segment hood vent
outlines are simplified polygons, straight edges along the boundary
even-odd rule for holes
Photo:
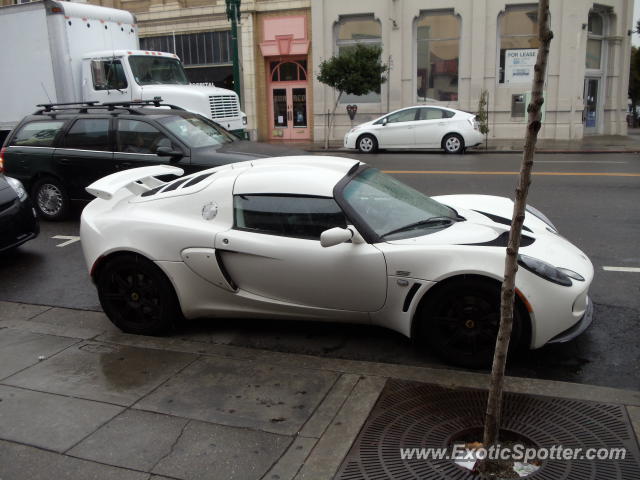
[[[509,232],[504,232],[492,241],[484,242],[480,243],[462,244],[457,245],[472,246],[478,246],[501,247],[507,247],[508,243],[509,236]],[[534,243],[536,239],[522,234],[521,239],[520,247],[526,247]]]
[[[509,219],[477,210],[472,210],[483,215],[487,217],[494,222],[506,225],[511,226],[512,222]],[[531,232],[533,231],[529,228],[523,225],[523,230],[526,231]]]

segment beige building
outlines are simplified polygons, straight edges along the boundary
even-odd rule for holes
[[[523,138],[526,104],[531,87],[532,66],[535,61],[537,13],[537,3],[514,0],[369,0],[365,1],[311,0],[314,65],[337,53],[342,46],[360,42],[382,45],[383,59],[391,68],[380,95],[371,94],[361,98],[345,97],[338,108],[339,116],[333,138],[339,140],[351,125],[345,109],[347,104],[356,104],[359,109],[354,123],[360,123],[392,110],[416,104],[436,104],[476,112],[481,89],[489,92],[490,136],[496,138]],[[633,0],[553,0],[551,4],[551,27],[554,33],[550,54],[545,92],[545,121],[541,134],[543,138],[571,139],[593,134],[626,134],[626,114],[633,6]],[[314,138],[318,141],[325,137],[325,113],[333,106],[336,93],[316,81],[314,85]]]
[[[491,138],[522,138],[536,47],[536,2],[513,0],[242,0],[239,36],[241,64],[242,109],[247,115],[251,138],[275,141],[324,141],[328,113],[335,101],[336,93],[316,80],[318,64],[357,42],[382,45],[383,61],[391,66],[381,93],[356,97],[345,95],[341,100],[333,140],[340,140],[351,125],[345,106],[355,104],[359,108],[354,123],[361,123],[395,109],[418,104],[436,104],[476,112],[481,90],[488,90]],[[570,139],[595,134],[625,134],[633,0],[552,0],[551,5],[551,26],[555,36],[552,42],[545,93],[545,120],[541,135],[545,138]],[[88,0],[92,3],[129,10],[137,16],[142,48],[175,52],[181,57],[191,81],[233,89],[230,30],[223,0]],[[2,6],[26,0],[0,0]]]

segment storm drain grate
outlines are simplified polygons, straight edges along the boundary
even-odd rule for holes
[[[487,399],[487,391],[471,390],[453,390],[434,385],[396,380],[389,380],[372,412],[339,470],[336,479],[343,480],[368,479],[421,480],[438,479],[467,480],[482,478],[458,466],[449,460],[401,460],[400,448],[434,448],[445,447],[449,444],[451,436],[462,431],[481,427]],[[550,447],[560,445],[565,448],[581,448],[585,451],[590,448],[626,448],[626,458],[622,460],[574,460],[570,461],[546,460],[541,468],[526,479],[545,480],[640,480],[640,457],[637,442],[626,411],[623,406],[517,394],[505,394],[503,428],[528,438],[539,447]]]

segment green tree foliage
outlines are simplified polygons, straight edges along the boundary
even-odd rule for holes
[[[485,88],[481,92],[478,105],[478,110],[476,114],[476,120],[479,125],[479,129],[482,134],[486,136],[489,132],[489,127],[487,110],[488,96],[488,92]]]
[[[632,106],[632,110],[634,117],[633,126],[637,125],[636,107],[640,101],[640,48],[635,47],[631,47],[630,71],[629,76],[629,89],[628,93]]]
[[[372,92],[380,93],[381,86],[386,80],[385,74],[389,67],[381,62],[381,48],[377,46],[369,46],[357,43],[355,46],[341,49],[340,54],[322,62],[319,66],[318,80],[322,83],[335,89],[339,93],[329,120],[329,131],[325,140],[325,148],[328,147],[328,139],[333,126],[335,113],[340,99],[343,94],[362,95]]]

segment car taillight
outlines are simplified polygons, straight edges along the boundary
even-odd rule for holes
[[[2,147],[0,150],[0,173],[3,173],[4,171],[4,154],[6,150],[6,147]]]

